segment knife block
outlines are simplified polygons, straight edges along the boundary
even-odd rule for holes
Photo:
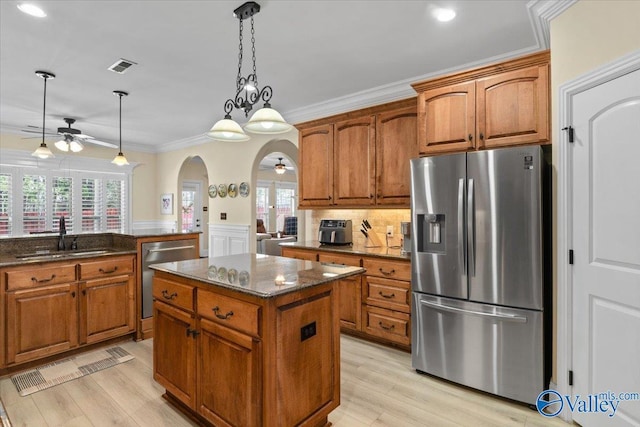
[[[367,241],[371,244],[365,245],[365,247],[381,247],[385,246],[382,241],[378,235],[372,228],[367,231],[368,235]]]

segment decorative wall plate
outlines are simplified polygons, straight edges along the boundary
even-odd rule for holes
[[[237,197],[238,191],[238,186],[235,184],[229,184],[228,189],[228,196],[231,198],[233,198]]]
[[[217,195],[217,186],[214,184],[208,186],[208,193],[210,198],[215,198]]]
[[[250,188],[248,183],[246,182],[242,182],[239,187],[239,193],[241,197],[246,197],[250,194],[249,193]]]
[[[227,193],[227,188],[226,184],[220,184],[218,187],[218,195],[223,198],[226,197]]]

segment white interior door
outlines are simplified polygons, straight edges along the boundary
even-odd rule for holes
[[[182,232],[203,232],[203,217],[201,183],[197,181],[189,181],[185,180],[182,185],[181,218],[181,226]],[[200,256],[207,256],[208,250],[202,243],[204,235],[201,235]]]
[[[571,246],[574,252],[572,288],[573,292],[573,364],[574,378],[573,399],[586,400],[588,395],[611,392],[615,395],[625,392],[640,393],[640,70],[636,70],[573,96],[573,125],[575,129],[575,142],[571,145],[573,194],[571,200],[573,229]],[[618,405],[614,417],[611,408],[605,413],[580,411],[580,406],[573,410],[573,419],[584,426],[619,425],[640,425],[640,400],[623,400]],[[581,406],[585,410],[593,407]]]

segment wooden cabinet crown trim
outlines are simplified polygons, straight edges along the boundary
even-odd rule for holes
[[[417,97],[414,97],[402,100],[365,108],[318,119],[313,120],[296,124],[295,127],[300,131],[314,127],[362,117],[363,116],[375,115],[384,112],[401,108],[416,107],[417,105]]]
[[[512,60],[496,63],[459,72],[449,74],[425,81],[414,83],[411,85],[415,91],[419,93],[428,90],[482,78],[492,76],[496,74],[526,68],[535,65],[543,65],[549,63],[550,59],[550,50],[543,51],[520,57]]]

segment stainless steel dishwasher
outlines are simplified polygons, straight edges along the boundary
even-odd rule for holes
[[[152,317],[153,309],[152,282],[153,276],[153,270],[149,269],[149,265],[167,262],[171,262],[199,258],[196,241],[193,239],[178,240],[143,243],[141,248],[143,260],[142,267],[142,318],[147,318]]]

